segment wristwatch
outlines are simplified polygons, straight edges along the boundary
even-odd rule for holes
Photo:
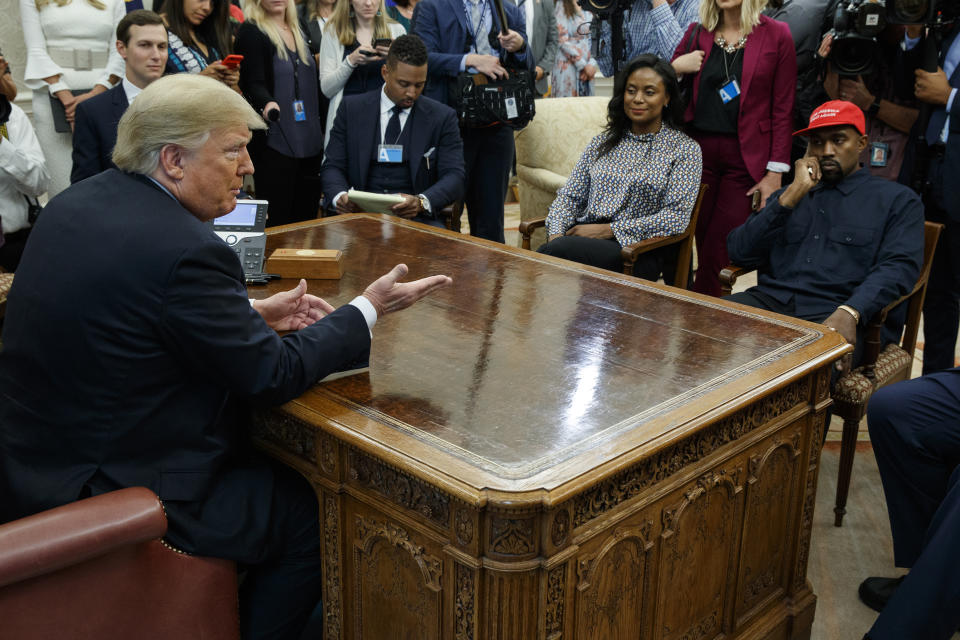
[[[421,210],[425,211],[429,211],[427,205],[428,201],[425,195],[419,193],[418,197],[420,205]]]
[[[880,99],[876,99],[867,110],[866,112],[868,116],[872,117],[876,117],[879,111],[880,107]]]

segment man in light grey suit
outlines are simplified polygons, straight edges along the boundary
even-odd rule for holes
[[[537,93],[542,96],[546,93],[548,86],[548,76],[553,68],[558,49],[558,32],[555,14],[555,5],[554,0],[506,0],[517,5],[524,14],[528,44],[531,48],[535,62],[536,88]]]

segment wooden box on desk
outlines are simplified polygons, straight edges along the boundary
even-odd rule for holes
[[[314,279],[340,279],[343,273],[342,260],[342,250],[277,248],[266,262],[266,270],[270,273],[276,273],[283,277]]]

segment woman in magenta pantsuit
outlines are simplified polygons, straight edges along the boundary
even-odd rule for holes
[[[727,234],[746,220],[751,210],[751,196],[759,191],[762,207],[771,193],[780,188],[782,174],[789,170],[793,109],[796,81],[796,56],[788,25],[760,15],[767,0],[703,0],[700,9],[701,24],[691,24],[675,51],[673,65],[680,74],[694,74],[692,98],[685,114],[689,134],[701,145],[703,156],[703,180],[709,187],[701,207],[696,233],[698,264],[693,290],[715,296],[720,294],[719,271],[729,263],[726,246]]]

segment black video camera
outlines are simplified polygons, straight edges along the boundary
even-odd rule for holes
[[[877,53],[877,38],[887,23],[898,24],[933,24],[939,19],[948,22],[960,16],[960,0],[842,0],[835,11],[833,29],[834,37],[829,58],[837,72],[842,75],[852,76],[868,74],[874,70]]]
[[[835,12],[833,23],[833,38],[829,58],[834,69],[841,75],[853,76],[868,74],[875,69],[877,50],[877,36],[885,29],[887,18],[887,9],[884,0],[841,0]]]

